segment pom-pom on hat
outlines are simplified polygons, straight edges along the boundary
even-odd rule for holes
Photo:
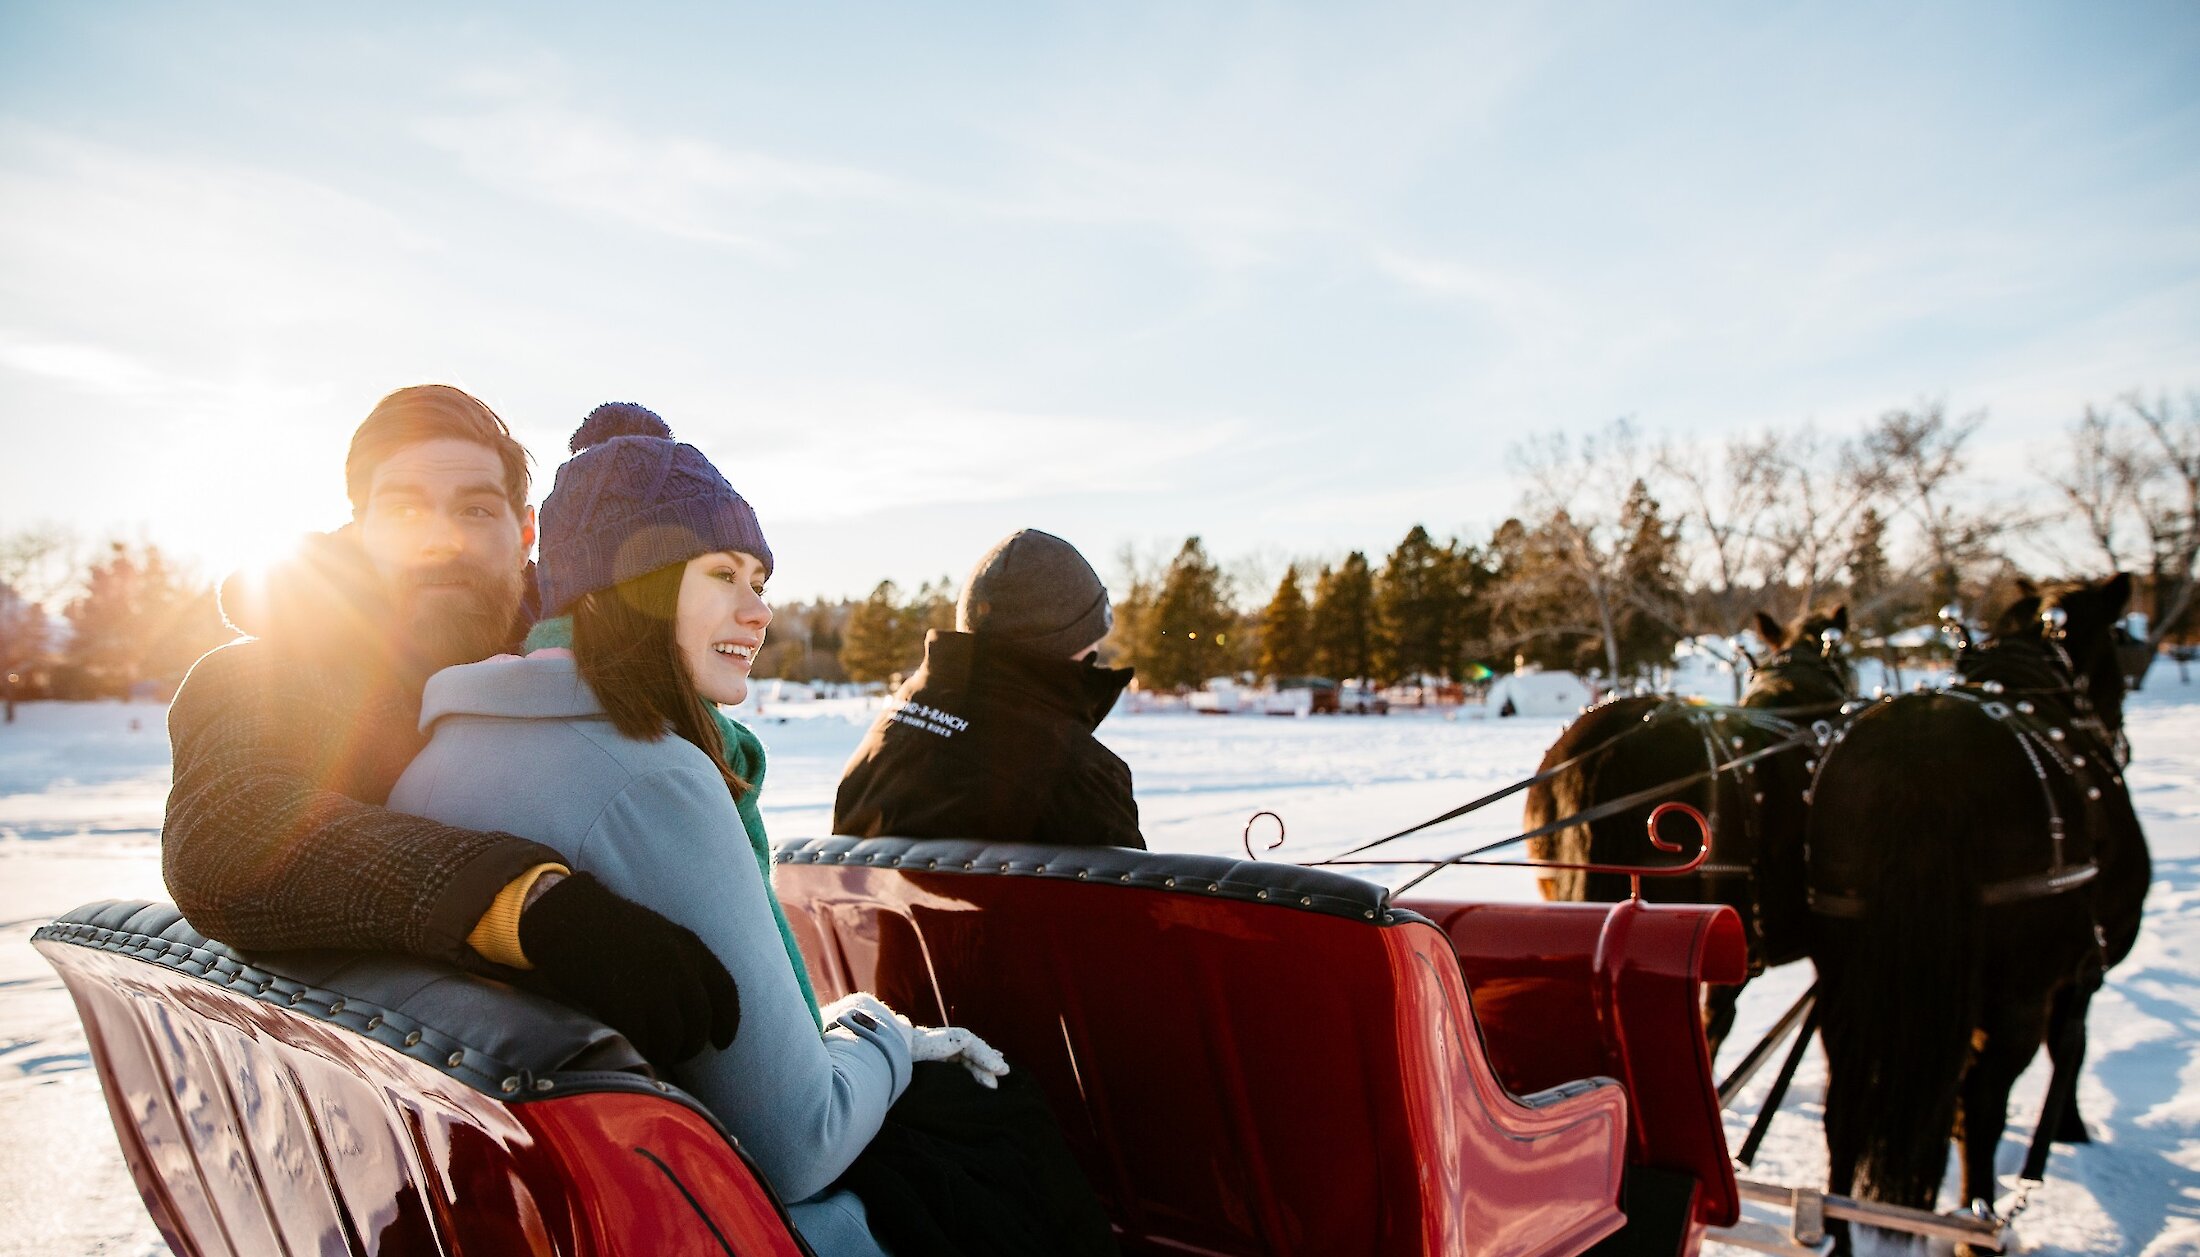
[[[697,448],[673,440],[669,426],[655,412],[634,403],[604,403],[590,413],[568,442],[575,456],[561,466],[540,511],[540,550],[536,571],[543,616],[562,616],[584,595],[709,552],[740,551],[756,556],[769,574],[774,561],[753,510]]]
[[[1064,658],[1104,637],[1112,629],[1112,611],[1105,585],[1079,551],[1065,540],[1037,529],[1024,529],[1001,540],[980,560],[965,583],[957,608],[957,630],[1012,643],[1035,654]]]

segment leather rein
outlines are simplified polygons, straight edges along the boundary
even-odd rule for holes
[[[1756,762],[1803,746],[1824,747],[1836,731],[1830,719],[1844,712],[1844,700],[1786,708],[1711,706],[1668,698],[1644,714],[1640,724],[1540,772],[1429,819],[1325,859],[1307,862],[1311,865],[1374,865],[1419,864],[1429,866],[1393,892],[1401,894],[1445,868],[1471,864],[1493,851],[1628,811],[1700,782],[1753,767]],[[1648,729],[1661,727],[1676,716],[1694,726],[1706,747],[1706,769],[1614,799],[1516,835],[1444,858],[1362,858],[1368,850],[1457,818],[1552,779]],[[1751,691],[1759,690],[1768,674],[1801,669],[1829,678],[1836,690],[1847,687],[1846,663],[1832,653],[1832,644],[1813,639],[1780,652],[1753,671]],[[1773,734],[1777,741],[1745,755],[1746,740],[1739,736],[1720,737],[1719,726],[1730,720]],[[1701,856],[1692,870],[1708,876],[1755,877],[1754,866],[1707,864]],[[1717,833],[1719,790],[1712,792],[1706,835]]]

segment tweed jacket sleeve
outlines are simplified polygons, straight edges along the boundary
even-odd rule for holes
[[[353,795],[381,800],[415,747],[407,713],[363,709],[359,689],[330,684],[324,670],[291,658],[254,640],[211,651],[193,670],[169,710],[174,776],[162,831],[163,874],[171,895],[192,924],[207,935],[244,949],[324,948],[396,951],[465,963],[476,960],[464,940],[501,887],[534,865],[564,858],[548,847],[507,834],[460,829],[384,809]]]

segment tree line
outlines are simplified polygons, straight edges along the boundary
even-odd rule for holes
[[[1196,535],[1161,557],[1126,548],[1116,562],[1110,659],[1137,668],[1142,686],[1180,690],[1219,675],[1470,681],[1523,664],[1640,678],[1668,663],[1680,639],[1735,634],[1761,609],[1784,621],[1809,608],[1843,601],[1865,641],[1935,620],[1939,608],[1955,602],[1979,618],[2013,599],[2019,580],[2133,571],[2150,646],[2195,635],[2195,558],[2200,556],[2200,394],[2178,403],[2134,394],[2084,411],[2054,446],[2035,452],[2035,485],[2006,486],[1973,467],[1974,442],[1986,419],[1929,401],[1883,413],[1860,431],[1835,439],[1808,425],[1775,426],[1714,441],[1650,440],[1624,420],[1592,433],[1533,436],[1511,449],[1511,469],[1522,489],[1514,512],[1486,536],[1438,536],[1417,523],[1390,549],[1291,559],[1273,582],[1217,560]],[[760,674],[886,682],[918,666],[925,629],[950,627],[955,590],[945,577],[906,596],[884,581],[865,600],[803,608],[838,633],[835,656],[787,654],[760,662]]]
[[[1525,663],[1629,677],[1663,666],[1681,638],[1735,633],[1759,609],[1785,620],[1809,607],[1842,600],[1865,639],[1925,622],[1950,601],[1982,613],[2011,598],[2018,579],[2133,571],[2151,645],[2195,635],[2195,560],[2200,557],[2200,393],[2178,402],[2133,394],[2083,411],[2053,447],[2038,451],[2030,490],[1981,473],[1972,461],[1983,414],[1953,414],[1938,400],[1886,412],[1854,434],[1831,438],[1810,424],[1771,427],[1718,440],[1650,439],[1625,420],[1588,433],[1532,436],[1511,448],[1516,509],[1486,535],[1438,535],[1417,523],[1390,549],[1291,558],[1279,575],[1249,562],[1220,564],[1196,535],[1157,557],[1125,548],[1112,581],[1116,619],[1106,650],[1151,688],[1180,689],[1219,675],[1469,681]],[[96,697],[170,688],[199,654],[226,639],[211,586],[147,543],[113,543],[89,554],[57,528],[0,533],[0,667],[12,697],[28,683],[55,697]],[[916,669],[927,630],[952,628],[956,588],[944,576],[908,590],[883,580],[864,597],[780,604],[756,676],[887,683]]]
[[[164,698],[199,656],[232,637],[220,614],[214,586],[149,543],[111,542],[91,554],[67,530],[43,525],[0,536],[0,696],[8,722],[14,719],[17,700],[22,696],[86,699],[150,694]]]
[[[1972,465],[1983,414],[1954,415],[1938,400],[1885,412],[1856,434],[1830,439],[1810,424],[1770,428],[1717,441],[1649,440],[1625,420],[1591,433],[1534,436],[1512,447],[1511,468],[1521,487],[1517,509],[1487,536],[1438,539],[1418,523],[1385,555],[1292,561],[1261,605],[1190,537],[1164,564],[1124,556],[1115,651],[1156,688],[1189,687],[1208,677],[1245,672],[1270,678],[1310,673],[1394,683],[1423,678],[1469,680],[1525,662],[1628,678],[1665,666],[1682,638],[1733,635],[1760,609],[1782,619],[1840,600],[1866,640],[1931,621],[1950,602],[1982,617],[2013,599],[2019,580],[2134,572],[2150,647],[2196,634],[2195,564],[2200,555],[2200,394],[2178,403],[2131,394],[2109,407],[2089,407],[2054,447],[2038,451],[2032,492],[1995,482]]]

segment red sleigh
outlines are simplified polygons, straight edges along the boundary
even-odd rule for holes
[[[836,839],[780,845],[777,883],[822,998],[868,988],[918,1020],[971,1026],[1041,1085],[1132,1254],[1531,1254],[1691,1252],[1738,1210],[1698,1013],[1701,983],[1740,979],[1741,928],[1730,909],[1672,905],[1393,903],[1380,886],[1322,870],[1210,857],[931,841]],[[78,910],[35,936],[76,999],[127,1159],[154,1219],[177,1253],[797,1254],[807,1251],[738,1147],[688,1096],[658,1081],[618,1035],[575,1012],[493,982],[417,961],[320,953],[242,956],[197,935],[166,905],[102,904]]]

